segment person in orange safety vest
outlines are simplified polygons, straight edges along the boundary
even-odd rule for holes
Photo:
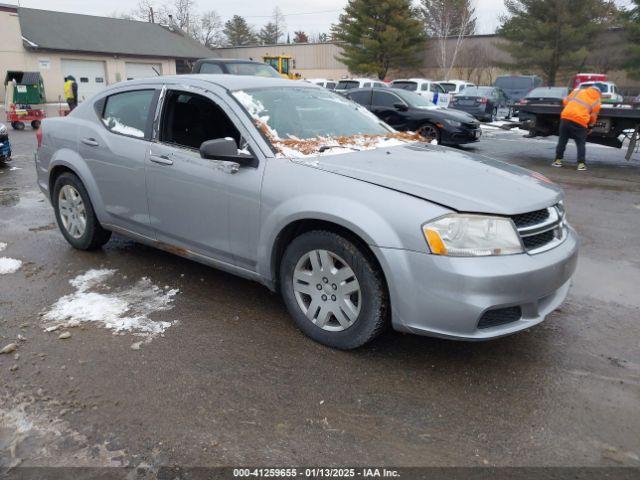
[[[591,128],[595,125],[601,106],[601,91],[596,87],[592,86],[585,89],[576,89],[562,102],[565,106],[561,114],[561,118],[559,130],[559,138],[556,150],[556,160],[551,164],[555,167],[562,167],[562,162],[567,143],[569,139],[573,139],[576,144],[578,152],[578,171],[584,171],[587,169],[586,164],[586,140]]]

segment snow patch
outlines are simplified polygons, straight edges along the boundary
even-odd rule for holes
[[[140,130],[122,123],[115,117],[110,117],[103,120],[104,124],[112,131],[118,133],[139,138],[144,138],[144,132]]]
[[[0,242],[0,252],[4,251],[6,249],[7,245],[6,243],[2,242]]]
[[[16,259],[5,257],[0,257],[0,275],[15,273],[22,265],[22,261]]]
[[[73,327],[85,322],[94,322],[116,333],[130,332],[136,335],[152,337],[162,333],[177,322],[174,321],[153,321],[148,316],[156,311],[166,311],[173,308],[172,302],[179,289],[163,289],[153,284],[149,278],[143,277],[129,288],[120,288],[115,291],[107,291],[104,282],[115,274],[115,269],[92,269],[68,281],[77,291],[59,299],[43,317],[45,323],[45,331],[52,331],[62,327]]]

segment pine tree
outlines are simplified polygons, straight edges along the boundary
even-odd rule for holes
[[[638,79],[640,79],[640,0],[634,0],[635,7],[628,12],[626,16],[628,21],[626,27],[628,41],[627,58],[626,67],[631,77]]]
[[[344,12],[340,16],[338,24],[332,27],[333,39],[344,42],[343,51],[338,57],[353,73],[374,74],[383,80],[390,68],[399,68],[419,65],[422,59],[420,55],[424,48],[424,36],[422,24],[417,17],[417,12],[412,8],[410,0],[349,0]]]
[[[258,33],[258,38],[261,43],[265,45],[272,45],[278,43],[278,30],[276,25],[272,22],[268,22],[261,30],[259,34]]]
[[[231,19],[226,22],[224,28],[223,32],[226,37],[228,44],[232,46],[239,46],[248,45],[256,43],[256,37],[251,27],[243,17],[236,15],[234,15]]]
[[[597,36],[608,27],[616,16],[617,10],[613,1],[605,0],[504,0],[508,13],[497,33],[510,42],[497,45],[511,55],[514,60],[507,66],[525,71],[538,70],[542,73],[547,84],[551,86],[555,85],[558,74],[565,71],[577,70],[582,67]]]

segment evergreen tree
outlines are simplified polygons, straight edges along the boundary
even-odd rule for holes
[[[507,66],[525,71],[538,70],[542,73],[547,84],[551,86],[555,85],[557,76],[560,72],[576,70],[582,67],[597,36],[608,27],[616,16],[617,10],[613,1],[605,0],[504,0],[509,15],[502,19],[503,23],[498,30],[498,34],[509,42],[497,45],[511,55],[514,61]]]
[[[338,57],[353,73],[374,74],[383,80],[390,68],[400,68],[416,66],[421,63],[421,54],[424,48],[424,36],[422,24],[417,17],[417,12],[412,8],[410,0],[349,0],[344,12],[340,16],[338,24],[332,27],[333,39],[344,42],[343,51]]]
[[[640,79],[640,0],[634,0],[634,8],[632,9],[626,14],[628,21],[626,25],[627,36],[629,45],[627,51],[627,58],[626,67],[631,77],[638,79]]]
[[[278,30],[276,25],[272,22],[268,22],[261,30],[259,34],[258,33],[258,38],[261,43],[265,45],[272,45],[278,43]]]
[[[226,37],[228,44],[232,46],[239,46],[248,45],[256,43],[256,37],[251,27],[244,18],[238,15],[234,15],[231,19],[226,22],[224,28],[223,32]]]

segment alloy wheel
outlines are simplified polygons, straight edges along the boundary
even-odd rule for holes
[[[61,220],[65,229],[72,237],[77,239],[82,237],[86,231],[87,221],[87,217],[85,205],[79,192],[73,186],[66,184],[60,190],[58,198],[58,207]]]
[[[296,264],[293,274],[293,290],[298,305],[309,321],[324,330],[333,332],[346,330],[354,324],[358,318],[362,305],[362,294],[359,282],[352,268],[339,256],[329,250],[313,250],[303,255]]]
[[[432,125],[425,125],[418,129],[419,136],[420,135],[428,142],[432,141],[433,140],[438,140],[438,131],[436,127]]]

